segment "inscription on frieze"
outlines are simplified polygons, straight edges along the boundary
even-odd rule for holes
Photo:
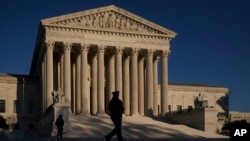
[[[135,43],[145,44],[160,45],[168,45],[168,42],[165,40],[151,39],[147,39],[143,38],[141,39],[137,39],[136,38]]]
[[[111,41],[118,42],[116,41],[122,42],[126,42],[135,43],[135,39],[133,38],[123,37],[115,36],[117,37],[113,36],[101,35],[96,34],[98,35],[94,34],[86,34],[85,37],[87,39],[95,40],[106,41]]]
[[[142,44],[161,45],[168,45],[168,41],[165,39],[160,38],[160,39],[156,37],[157,38],[144,37],[142,36],[140,37],[124,36],[113,34],[108,35],[104,33],[100,32],[85,32],[81,30],[70,30],[62,28],[51,28],[51,27],[46,30],[46,35],[47,37],[66,38],[86,39],[94,40],[107,41],[122,42],[133,43]]]

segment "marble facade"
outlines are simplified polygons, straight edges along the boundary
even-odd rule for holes
[[[167,72],[168,66],[167,62],[170,49],[170,40],[174,38],[176,33],[168,29],[162,27],[115,6],[113,5],[104,7],[66,15],[41,20],[35,52],[38,55],[34,56],[31,71],[31,75],[41,75],[43,79],[41,82],[42,86],[43,106],[43,110],[52,104],[51,93],[53,90],[62,89],[65,95],[66,103],[70,104],[72,113],[79,114],[103,114],[107,113],[107,104],[110,99],[111,91],[120,91],[120,97],[124,103],[126,115],[140,115],[149,114],[149,112],[154,112],[155,105],[160,105],[162,114],[167,113],[167,98],[168,76]],[[161,62],[162,68],[161,96],[161,101],[154,101],[154,97],[153,93],[157,90],[158,84],[158,62]],[[145,102],[142,100],[144,96]]]
[[[110,99],[112,91],[120,91],[120,98],[123,102],[125,109],[124,114],[129,116],[152,115],[165,115],[181,109],[195,108],[194,99],[200,94],[205,95],[209,108],[213,108],[219,113],[228,113],[228,89],[214,86],[195,85],[185,84],[177,84],[169,83],[168,78],[168,59],[170,51],[170,42],[176,35],[176,33],[116,6],[111,5],[103,7],[45,19],[41,20],[38,31],[36,43],[31,67],[30,74],[25,76],[17,75],[0,74],[0,100],[5,101],[6,107],[5,113],[0,113],[0,115],[7,119],[11,117],[13,124],[19,123],[22,129],[30,129],[30,125],[35,125],[34,129],[38,129],[37,121],[47,108],[54,104],[52,92],[59,90],[63,93],[65,103],[70,106],[70,113],[77,114],[105,115],[109,113],[107,106]],[[13,101],[20,100],[21,106],[23,110],[22,113],[15,113]],[[33,113],[29,113],[28,103],[30,98],[34,104]],[[161,81],[158,80],[158,75],[161,75]]]

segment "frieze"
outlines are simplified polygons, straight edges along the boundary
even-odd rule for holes
[[[46,30],[46,36],[49,37],[66,38],[85,39],[104,40],[109,41],[113,41],[128,42],[140,44],[162,45],[169,45],[168,40],[168,38],[164,37],[153,36],[147,35],[135,35],[127,33],[120,33],[104,31],[88,30],[77,29],[73,29],[58,27],[47,27]]]
[[[66,30],[66,28],[47,28],[46,32],[46,36],[49,37],[53,37],[68,38],[82,38],[86,37],[83,35],[85,35],[82,30]]]
[[[136,39],[135,42],[136,43],[144,44],[159,45],[169,45],[168,41],[164,40],[153,39],[141,38],[140,39]]]

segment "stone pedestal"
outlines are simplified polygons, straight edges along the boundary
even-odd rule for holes
[[[63,133],[64,132],[66,132],[70,130],[71,126],[69,121],[70,111],[70,105],[66,104],[56,103],[54,106],[54,116],[53,129],[52,136],[58,135],[57,134],[57,128],[55,124],[56,121],[60,114],[61,116],[62,114],[62,117],[64,121]]]

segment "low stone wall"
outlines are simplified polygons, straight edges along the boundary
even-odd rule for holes
[[[190,127],[198,129],[203,131],[217,133],[218,131],[217,119],[216,116],[217,112],[213,109],[205,108],[201,108],[203,109],[193,109],[192,111],[180,113],[181,114],[170,115],[172,116],[167,116],[167,118],[177,123],[189,126]]]
[[[71,129],[70,128],[69,116],[71,113],[69,111],[70,106],[65,104],[59,105],[61,104],[55,104],[57,105],[52,105],[48,108],[47,109],[43,114],[39,122],[39,136],[44,137],[48,137],[55,136],[57,133],[57,129],[55,125],[55,122],[59,115],[63,115],[64,125],[64,132],[66,132]]]
[[[182,113],[169,116],[167,118],[179,124],[183,124],[197,129],[202,130],[204,131],[205,129],[205,125],[204,127],[205,123],[204,125],[205,121],[204,119],[205,117],[204,111],[203,109],[195,110],[197,109],[193,110],[189,112]]]

